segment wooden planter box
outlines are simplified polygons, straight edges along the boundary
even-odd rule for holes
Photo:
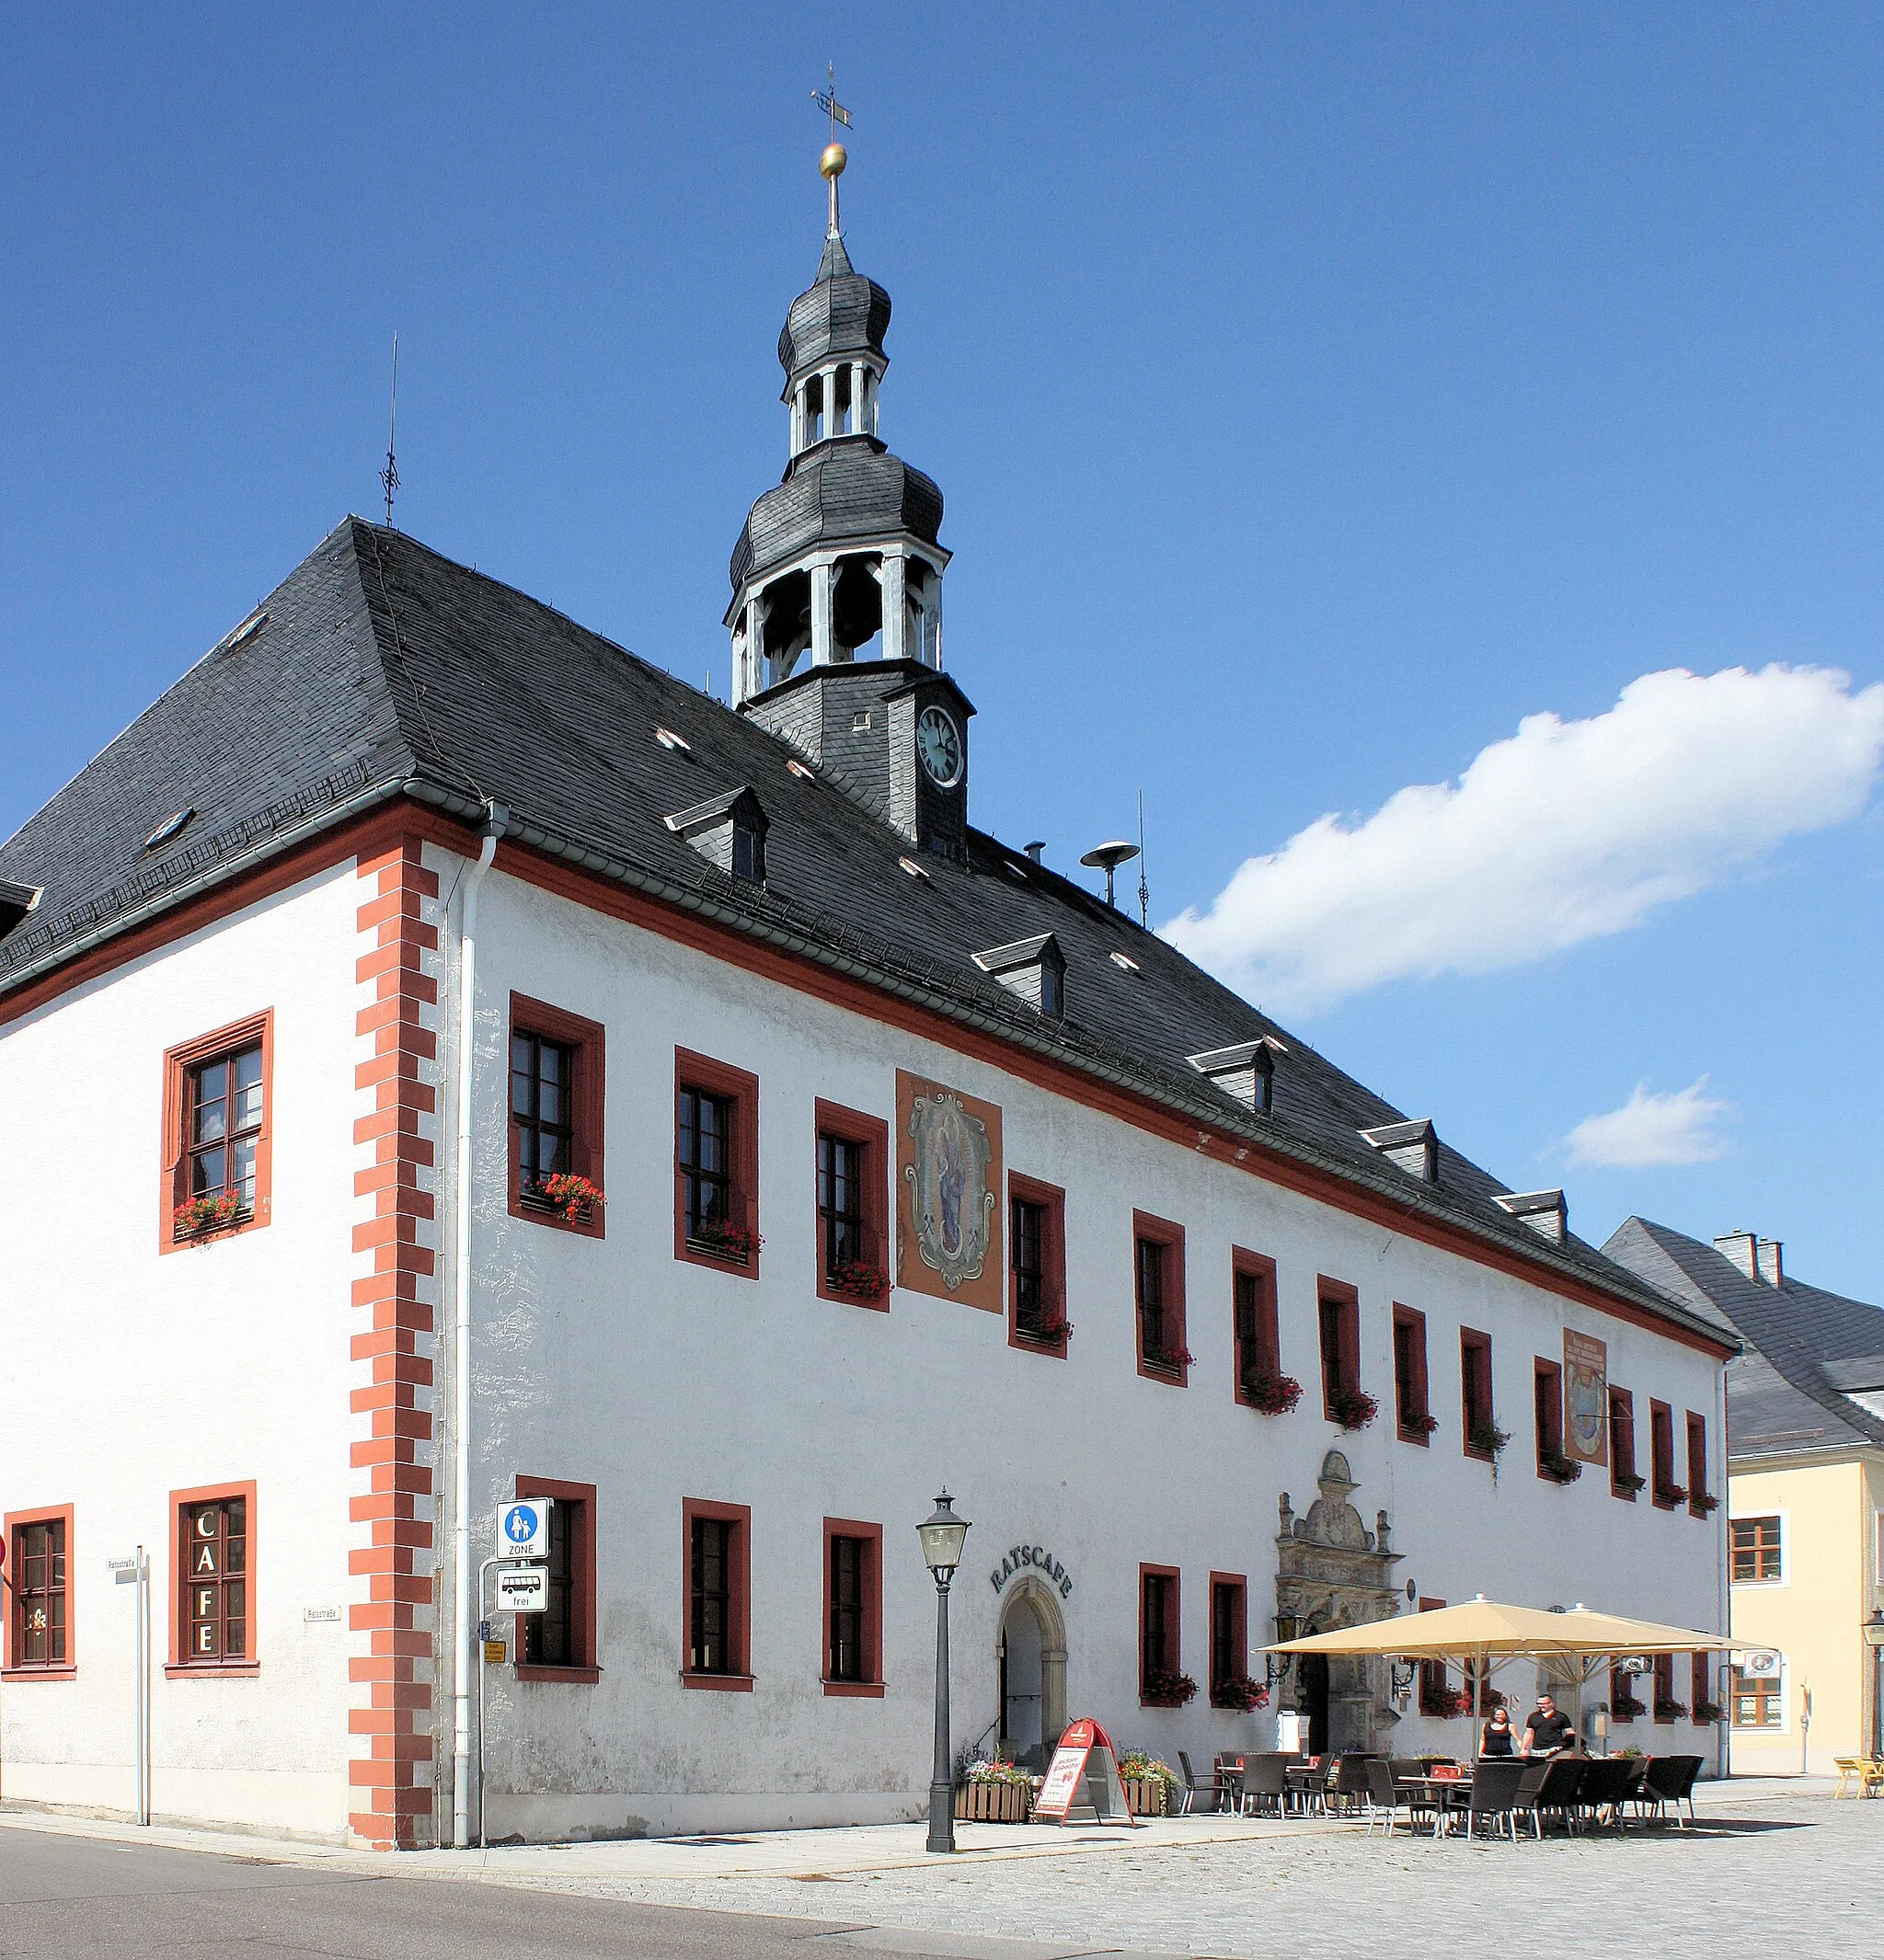
[[[1166,1784],[1161,1778],[1120,1779],[1129,1812],[1135,1817],[1155,1817],[1165,1815]]]
[[[955,1797],[955,1816],[959,1820],[997,1823],[1023,1824],[1028,1821],[1031,1806],[1031,1792],[1027,1786],[1012,1782],[970,1782],[958,1786]]]

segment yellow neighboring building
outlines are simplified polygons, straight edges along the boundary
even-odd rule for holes
[[[1728,1324],[1745,1347],[1727,1370],[1730,1631],[1740,1643],[1729,1685],[1731,1771],[1742,1774],[1832,1774],[1835,1758],[1883,1754],[1878,1691],[1883,1650],[1867,1643],[1865,1621],[1884,1612],[1884,1310],[1807,1286],[1785,1275],[1780,1244],[1741,1231],[1705,1244],[1641,1219],[1630,1219],[1603,1248],[1607,1255],[1684,1304]]]

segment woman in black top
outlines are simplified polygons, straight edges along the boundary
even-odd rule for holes
[[[1501,1706],[1494,1710],[1489,1719],[1483,1725],[1479,1753],[1482,1758],[1511,1758],[1516,1754],[1514,1739],[1507,1710]]]

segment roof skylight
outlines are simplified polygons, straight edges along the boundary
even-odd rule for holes
[[[196,815],[192,807],[175,813],[166,820],[148,837],[142,847],[142,854],[158,850],[179,835]]]
[[[224,649],[228,650],[239,646],[251,637],[267,624],[269,617],[266,609],[259,608],[239,625],[230,635],[224,644]]]
[[[1109,955],[1110,959],[1118,968],[1130,972],[1139,972],[1139,964],[1121,952],[1114,950]]]
[[[656,726],[655,738],[660,744],[670,751],[691,752],[691,745],[684,737],[662,726]]]
[[[800,778],[809,781],[817,781],[816,773],[804,763],[795,758],[788,757],[786,762],[788,772]]]
[[[898,862],[902,869],[910,876],[924,881],[931,881],[931,875],[924,866],[905,855],[899,857]]]

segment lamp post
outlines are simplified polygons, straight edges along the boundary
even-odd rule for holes
[[[953,1573],[959,1564],[969,1523],[956,1516],[946,1488],[937,1498],[936,1511],[917,1529],[923,1554],[937,1587],[935,1735],[927,1848],[930,1852],[953,1852],[956,1849],[953,1828],[953,1779],[950,1754],[949,1670],[948,1601]]]
[[[1884,1759],[1884,1607],[1878,1607],[1862,1624],[1863,1635],[1873,1655],[1874,1681],[1871,1755],[1875,1759]]]

